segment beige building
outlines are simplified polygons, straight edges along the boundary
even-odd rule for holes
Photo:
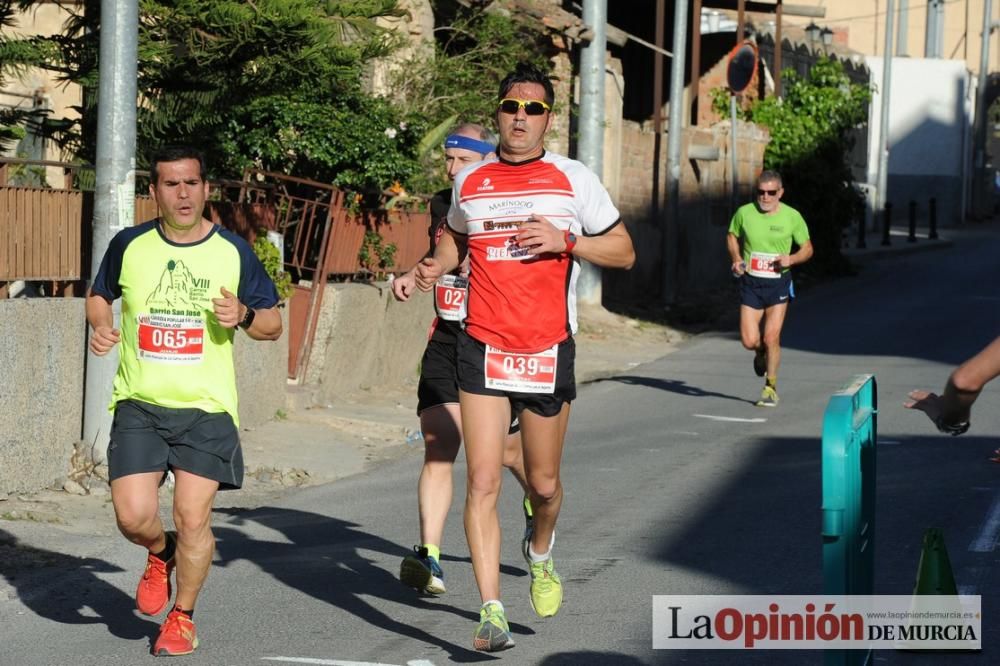
[[[54,118],[76,118],[78,114],[75,108],[82,105],[82,94],[78,85],[58,81],[52,73],[32,67],[19,75],[7,74],[0,92],[0,105],[17,108],[36,109]],[[17,15],[13,28],[5,28],[5,32],[11,36],[55,35],[60,33],[69,13],[57,2],[42,2]],[[44,142],[30,135],[25,140],[10,146],[0,153],[9,156],[22,156],[32,159],[60,160],[59,148],[52,141]],[[61,188],[63,180],[61,169],[49,169],[47,176],[49,184]]]
[[[823,8],[826,17],[812,19],[800,16],[784,16],[783,24],[805,26],[811,21],[822,28],[827,28],[846,38],[846,47],[866,55],[885,56],[885,39],[887,0],[794,0],[796,5]],[[964,60],[968,69],[978,75],[981,50],[981,34],[984,18],[985,0],[941,0],[943,28],[941,58]],[[894,0],[894,55],[925,57],[925,38],[929,7],[935,4],[933,0]],[[991,34],[989,52],[989,70],[1000,70],[1000,31],[995,30]],[[993,2],[991,23],[1000,17],[1000,2]]]

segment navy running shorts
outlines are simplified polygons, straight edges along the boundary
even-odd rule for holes
[[[793,297],[791,273],[786,272],[777,278],[762,278],[744,274],[740,280],[741,304],[755,309],[761,309],[789,302]]]
[[[134,474],[178,469],[219,482],[219,490],[238,489],[243,485],[244,465],[238,432],[231,416],[227,412],[211,413],[195,408],[167,408],[136,400],[124,400],[116,404],[108,451],[109,480]]]

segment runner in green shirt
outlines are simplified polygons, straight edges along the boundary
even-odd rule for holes
[[[180,147],[161,150],[152,160],[150,193],[158,205],[160,218],[119,231],[109,245],[86,301],[87,318],[93,330],[89,346],[92,353],[102,357],[118,345],[120,362],[114,382],[111,409],[115,412],[108,449],[111,494],[119,529],[127,539],[148,550],[146,567],[136,590],[136,608],[145,615],[158,615],[169,607],[172,589],[171,574],[176,567],[177,594],[152,648],[154,656],[191,654],[199,645],[192,617],[196,600],[210,568],[215,544],[211,528],[211,510],[217,490],[241,487],[243,463],[238,433],[237,395],[232,353],[237,328],[256,341],[278,339],[283,330],[275,285],[247,242],[202,216],[209,188],[204,176],[204,160],[195,149]],[[174,475],[173,519],[176,531],[166,532],[159,516],[158,488],[169,469]],[[122,300],[120,329],[115,327],[112,302]]]
[[[727,237],[727,246],[731,261],[733,274],[740,279],[741,297],[740,331],[742,344],[755,353],[753,367],[757,376],[765,376],[765,385],[756,406],[773,407],[778,404],[777,377],[780,360],[780,336],[789,301],[794,295],[789,267],[808,261],[813,256],[813,250],[806,224],[799,212],[780,201],[784,192],[781,177],[776,171],[764,170],[757,181],[755,202],[740,207],[732,218]],[[793,241],[799,249],[792,254]]]

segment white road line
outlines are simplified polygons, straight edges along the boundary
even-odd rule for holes
[[[969,552],[993,552],[996,546],[1000,532],[1000,493],[995,498],[980,529],[978,534],[968,548]]]
[[[287,663],[308,664],[322,666],[397,666],[399,665],[371,662],[345,661],[341,660],[310,658],[282,657],[262,657],[261,660],[267,660]]]
[[[412,660],[407,662],[407,666],[434,666],[433,662],[426,660],[421,659],[419,660]]]
[[[879,439],[876,444],[883,445],[897,445],[901,444],[901,442],[897,440],[891,440]]]
[[[707,419],[716,421],[731,422],[754,423],[764,423],[768,419],[760,417],[750,418],[731,417],[711,415],[701,414],[693,414],[694,417]]]

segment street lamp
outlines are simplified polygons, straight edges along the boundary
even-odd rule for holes
[[[805,27],[805,32],[808,39],[811,43],[815,43],[820,37],[821,32],[821,28],[813,22],[812,21]]]
[[[823,27],[820,32],[824,46],[828,46],[832,44],[833,39],[834,31],[827,27]]]

